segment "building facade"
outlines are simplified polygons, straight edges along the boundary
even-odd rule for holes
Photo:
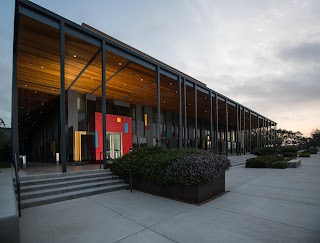
[[[161,146],[171,149],[176,148],[191,147],[209,150],[221,154],[247,154],[258,148],[275,144],[276,123],[271,120],[215,91],[210,89],[203,83],[174,68],[139,51],[85,24],[78,25],[29,1],[16,1],[13,64],[12,106],[12,133],[14,154],[25,154],[28,161],[54,162],[58,157],[64,172],[68,161],[78,162],[87,161],[94,163],[103,160],[105,166],[107,157],[117,158],[129,152],[132,147],[153,146]]]

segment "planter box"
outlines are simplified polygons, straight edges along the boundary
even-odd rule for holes
[[[133,189],[141,190],[141,191],[162,196],[183,201],[189,203],[199,204],[215,197],[224,192],[225,192],[225,173],[211,182],[198,184],[187,186],[182,184],[166,185],[158,184],[154,182],[139,177],[133,176],[132,180],[133,184]],[[126,183],[129,183],[129,178],[126,176],[124,179]]]

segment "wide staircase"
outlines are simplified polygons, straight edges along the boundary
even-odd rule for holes
[[[28,208],[41,205],[82,197],[129,188],[129,186],[116,176],[113,176],[109,169],[105,170],[97,170],[73,172],[54,174],[37,175],[20,177],[21,193],[21,208]]]
[[[245,155],[234,156],[232,155],[233,156],[228,156],[229,159],[231,163],[231,166],[235,166],[245,164],[247,159],[251,158],[256,157],[255,155],[251,154],[247,154]]]

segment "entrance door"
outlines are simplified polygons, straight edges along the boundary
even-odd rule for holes
[[[106,140],[107,144],[107,156],[113,159],[114,159],[118,158],[122,156],[122,134],[120,133],[111,133],[107,132]]]

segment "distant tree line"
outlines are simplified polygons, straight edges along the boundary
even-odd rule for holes
[[[286,130],[287,129],[277,129],[277,143],[276,141],[277,146],[296,146],[301,149],[312,147],[319,147],[320,145],[320,129],[314,129],[311,134],[311,137],[304,137],[300,131],[295,132]]]

